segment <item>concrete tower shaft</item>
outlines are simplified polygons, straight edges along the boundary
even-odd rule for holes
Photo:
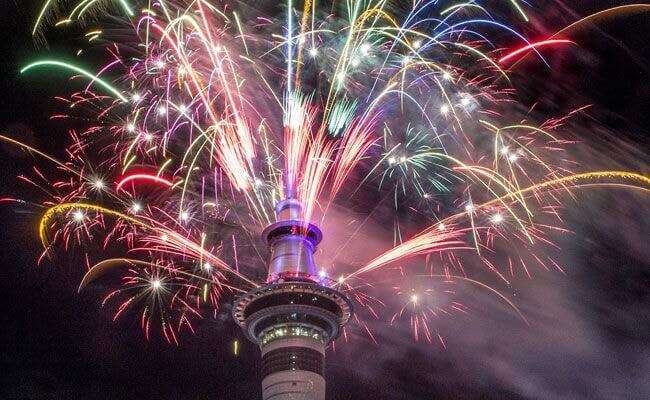
[[[322,341],[308,338],[294,337],[275,340],[261,347],[262,357],[262,391],[264,400],[325,400],[325,389],[324,368],[325,346]]]

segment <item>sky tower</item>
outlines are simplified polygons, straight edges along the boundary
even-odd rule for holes
[[[337,337],[341,329],[348,321],[352,312],[351,302],[341,293],[322,284],[312,255],[322,238],[322,233],[317,227],[302,220],[300,202],[294,199],[288,199],[276,204],[276,222],[265,229],[263,234],[267,241],[271,253],[268,265],[267,284],[244,295],[234,302],[233,316],[250,340],[258,344],[262,353],[261,371],[263,400],[325,400],[324,358],[326,345]]]

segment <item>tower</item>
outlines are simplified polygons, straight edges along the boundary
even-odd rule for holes
[[[276,204],[276,222],[265,229],[263,234],[271,251],[266,285],[245,294],[234,302],[233,316],[248,338],[259,345],[262,355],[262,391],[264,400],[325,400],[324,360],[326,346],[337,337],[341,329],[348,321],[352,312],[351,303],[343,294],[320,283],[313,254],[322,237],[322,233],[316,226],[301,220],[301,205],[296,199],[289,199]]]

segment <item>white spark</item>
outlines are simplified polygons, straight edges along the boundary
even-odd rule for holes
[[[465,107],[469,106],[471,102],[471,99],[469,95],[464,95],[461,100],[461,105]]]
[[[495,224],[501,223],[504,219],[503,215],[499,213],[496,213],[489,219]]]
[[[131,211],[134,213],[137,213],[142,210],[142,205],[140,203],[136,202],[134,203],[133,203],[131,207]]]
[[[77,210],[73,212],[73,217],[76,222],[82,222],[84,219],[84,214],[81,210]]]

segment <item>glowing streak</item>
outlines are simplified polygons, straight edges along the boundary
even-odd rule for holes
[[[293,26],[293,4],[292,0],[287,0],[287,98],[291,97],[293,92],[292,84],[293,66],[293,59],[292,61],[293,53],[292,44],[293,40],[292,36]]]
[[[77,17],[77,19],[81,19],[81,18],[86,11],[95,3],[99,1],[97,0],[91,0],[82,8]]]
[[[96,82],[124,102],[128,102],[127,98],[120,93],[117,89],[95,75],[83,69],[71,64],[59,61],[53,60],[42,60],[30,64],[22,68],[20,72],[24,73],[33,68],[43,66],[57,66],[65,68],[71,70],[87,77]]]
[[[527,22],[529,21],[529,19],[521,7],[516,0],[510,0],[510,1],[518,12],[519,12],[523,19]]]
[[[126,12],[128,16],[133,16],[134,14],[134,13],[126,0],[119,0],[120,3]]]
[[[477,8],[487,13],[487,12],[484,8],[479,5],[471,3],[463,3],[459,4],[453,5],[442,11],[441,12],[440,14],[443,15],[453,10],[456,10],[467,7],[472,7]]]
[[[594,171],[596,172],[581,173],[542,182],[514,192],[510,193],[477,206],[477,208],[485,208],[507,199],[524,195],[531,192],[550,187],[570,184],[583,185],[578,182],[585,181],[598,180],[607,178],[612,179],[621,179],[642,184],[650,188],[650,177],[635,173],[626,171]]]
[[[508,60],[519,55],[528,51],[534,48],[557,44],[576,44],[573,41],[565,39],[551,39],[529,44],[523,47],[513,51],[509,53],[500,59],[499,58],[499,63],[503,63]]]
[[[242,28],[241,22],[236,12],[233,12],[235,19],[240,35],[243,44],[245,49],[246,54],[249,54],[249,51],[245,38]]]
[[[75,14],[77,14],[77,11],[81,10],[80,13],[83,13],[83,9],[84,10],[89,6],[96,2],[98,0],[83,0],[77,4],[72,10],[69,15],[67,19],[71,21],[74,17],[75,19]]]
[[[136,174],[130,175],[125,177],[117,183],[116,191],[118,191],[127,183],[136,180],[143,180],[150,181],[162,184],[166,186],[171,187],[173,183],[166,179],[160,177],[156,175],[142,174]]]
[[[419,235],[402,243],[379,256],[369,262],[363,267],[357,270],[346,278],[352,277],[372,271],[401,259],[427,253],[447,251],[454,249],[472,249],[463,244],[465,243],[458,239],[466,233],[466,230],[450,230],[443,232],[438,232],[432,235]]]
[[[32,35],[35,35],[38,28],[46,12],[50,5],[54,0],[47,0],[46,2],[40,11],[35,22],[35,24],[32,31]]]
[[[343,137],[341,148],[338,153],[334,168],[332,188],[330,194],[331,198],[336,196],[351,172],[365,154],[378,139],[372,139],[372,130],[375,121],[366,122],[362,122],[352,125]]]
[[[297,58],[296,56],[297,63],[295,71],[295,83],[296,87],[300,87],[300,81],[302,62],[302,58],[305,46],[306,40],[307,23],[311,14],[312,0],[305,0],[304,3],[302,15],[302,19],[300,25],[300,35],[298,51]],[[314,50],[313,35],[312,33],[312,50]]]

